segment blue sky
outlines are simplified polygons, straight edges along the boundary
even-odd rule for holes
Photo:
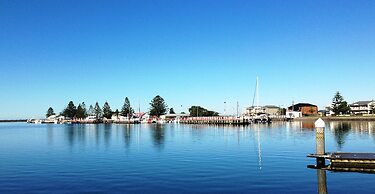
[[[71,99],[77,104],[83,101],[88,105],[108,101],[112,109],[121,108],[125,97],[129,97],[134,108],[138,108],[138,101],[142,111],[148,111],[150,100],[156,95],[161,95],[170,107],[180,111],[197,104],[222,113],[226,101],[228,112],[234,112],[238,100],[241,108],[252,104],[256,76],[260,76],[260,103],[287,106],[291,105],[292,101],[314,103],[320,107],[330,103],[335,91],[340,91],[348,102],[375,98],[375,1],[280,1],[239,1],[205,0],[199,1],[157,0],[143,1],[36,1],[0,0],[0,119],[42,117],[50,105],[59,113]]]

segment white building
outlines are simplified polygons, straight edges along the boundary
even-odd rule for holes
[[[270,115],[280,115],[280,107],[272,105],[267,105],[265,106],[259,107],[253,106],[246,108],[246,114],[249,115],[265,114]]]
[[[371,101],[360,101],[350,104],[350,109],[352,114],[370,114],[374,113],[373,111],[375,107],[375,101],[373,100]]]
[[[286,113],[286,117],[291,118],[297,118],[302,117],[302,112],[296,111],[287,110]]]

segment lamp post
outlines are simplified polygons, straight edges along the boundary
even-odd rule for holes
[[[226,102],[224,100],[224,117],[226,114]]]

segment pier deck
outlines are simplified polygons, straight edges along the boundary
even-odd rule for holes
[[[375,168],[375,153],[347,153],[335,152],[337,153],[316,154],[310,154],[306,157],[319,158],[323,158],[330,161],[330,166],[335,167],[360,167],[371,168]]]

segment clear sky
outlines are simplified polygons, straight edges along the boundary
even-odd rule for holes
[[[59,113],[71,99],[77,104],[83,101],[88,105],[108,101],[113,110],[122,106],[125,96],[129,97],[134,108],[138,110],[138,101],[142,111],[148,111],[150,100],[156,95],[161,95],[169,106],[178,111],[185,110],[192,105],[199,105],[222,113],[225,101],[229,113],[234,112],[238,100],[241,108],[252,104],[256,75],[260,77],[260,103],[286,107],[295,102],[308,102],[322,106],[329,104],[335,92],[339,90],[347,101],[370,100],[375,98],[375,1],[355,0],[292,1],[278,0],[263,1],[203,0],[183,1],[177,0],[89,1],[47,0],[43,1],[31,0],[0,0],[0,119],[42,117],[50,105]]]

